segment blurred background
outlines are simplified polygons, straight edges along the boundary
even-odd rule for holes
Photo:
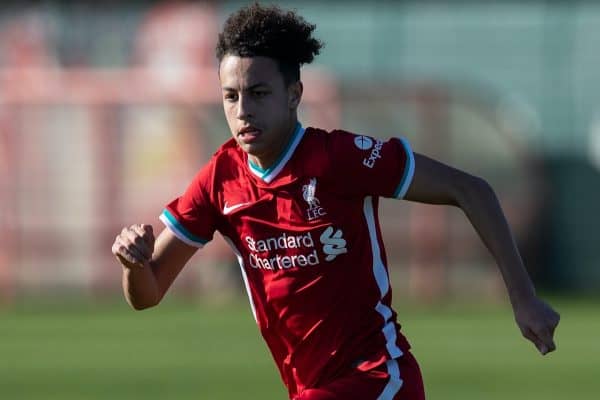
[[[41,2],[5,1],[0,13],[0,393],[18,399],[147,398],[286,398],[274,366],[249,313],[235,259],[219,236],[191,260],[160,308],[142,313],[129,312],[120,292],[120,270],[109,249],[121,227],[142,221],[163,229],[157,218],[165,204],[182,192],[196,172],[229,135],[221,105],[214,48],[223,20],[246,1],[186,2],[182,1],[76,2],[51,0]],[[422,365],[431,399],[561,399],[578,390],[587,399],[599,394],[600,336],[600,250],[596,228],[600,223],[600,2],[531,1],[486,3],[473,1],[281,2],[317,25],[316,35],[327,44],[314,64],[302,70],[305,92],[301,113],[302,124],[343,129],[383,138],[400,135],[409,138],[415,150],[485,178],[495,187],[538,291],[554,303],[564,318],[558,334],[559,351],[546,359],[539,358],[515,328],[502,283],[494,263],[461,212],[454,209],[383,200],[381,218],[399,317]]]

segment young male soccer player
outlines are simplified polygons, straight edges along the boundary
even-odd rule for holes
[[[315,27],[294,13],[255,4],[231,14],[218,38],[217,53],[225,114],[232,136],[197,174],[183,195],[168,203],[160,218],[166,226],[155,242],[151,225],[135,225],[122,230],[111,249],[123,266],[123,288],[128,302],[137,310],[157,305],[190,257],[219,231],[237,255],[254,316],[293,400],[354,399],[425,399],[420,371],[391,307],[391,291],[377,212],[379,196],[436,204],[460,206],[494,257],[504,278],[519,329],[544,354],[554,350],[553,333],[559,319],[557,312],[537,298],[493,189],[483,180],[412,152],[408,142],[400,137],[384,141],[339,130],[330,132],[301,126],[296,115],[303,91],[299,66],[312,61],[322,44],[311,36]]]

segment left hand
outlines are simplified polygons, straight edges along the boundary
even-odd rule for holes
[[[550,306],[535,295],[525,300],[513,303],[514,314],[516,322],[524,337],[534,343],[540,353],[544,355],[555,350],[556,346],[553,338],[555,329],[559,323],[560,317],[558,313]]]

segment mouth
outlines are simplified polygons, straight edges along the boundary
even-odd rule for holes
[[[248,144],[254,142],[260,135],[262,133],[260,129],[257,128],[252,126],[248,126],[243,128],[239,130],[237,135],[240,140],[244,143]]]

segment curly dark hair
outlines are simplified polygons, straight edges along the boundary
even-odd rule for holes
[[[294,11],[285,11],[276,6],[264,6],[256,2],[230,15],[225,22],[223,30],[219,35],[216,50],[216,56],[219,62],[227,55],[233,55],[244,57],[264,56],[276,60],[285,82],[288,85],[300,79],[300,65],[311,63],[324,44],[311,36],[316,26],[307,22]]]

